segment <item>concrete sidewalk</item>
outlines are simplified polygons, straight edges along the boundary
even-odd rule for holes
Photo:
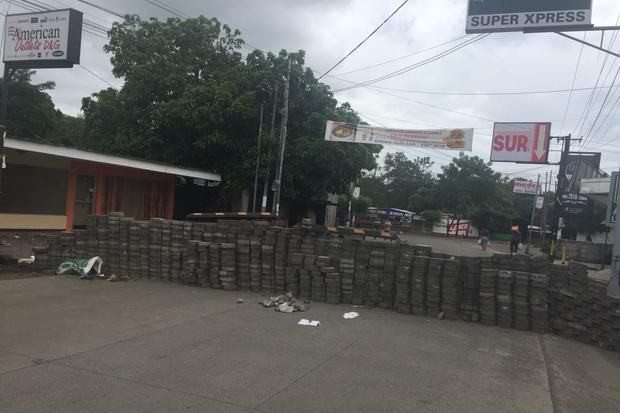
[[[148,281],[113,283],[103,281],[85,282],[70,276],[0,281],[0,412],[98,411],[109,412],[221,411],[370,412],[617,412],[620,405],[620,361],[618,355],[552,336],[544,336],[462,322],[430,319],[377,309],[354,309],[362,314],[358,319],[344,320],[341,315],[352,308],[342,305],[313,304],[308,313],[285,314],[262,308],[256,302],[261,295],[244,292],[235,293]],[[321,326],[316,328],[296,325],[301,317],[321,320]],[[237,296],[246,299],[244,304],[236,304]]]

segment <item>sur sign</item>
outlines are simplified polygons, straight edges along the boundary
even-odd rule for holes
[[[522,163],[545,164],[548,160],[551,123],[545,122],[541,123],[495,123],[494,128],[490,160],[493,162],[513,162]]]
[[[13,68],[54,68],[71,67],[80,62],[80,51],[82,27],[82,13],[72,9],[64,9],[33,13],[7,15],[5,24],[3,61]]]
[[[592,10],[592,0],[469,0],[466,29],[466,33],[487,33],[509,31],[522,31],[526,29],[543,29],[556,30],[561,27],[590,26]]]

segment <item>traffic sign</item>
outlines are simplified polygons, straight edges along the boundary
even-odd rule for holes
[[[532,28],[552,31],[556,31],[560,28],[591,26],[592,0],[469,0],[466,28],[466,33],[487,33],[513,31],[521,31]]]
[[[490,160],[493,162],[510,162],[540,164],[548,164],[551,123],[547,122],[531,123],[505,123],[499,122],[494,124],[494,129]]]

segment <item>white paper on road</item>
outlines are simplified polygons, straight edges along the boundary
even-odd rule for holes
[[[346,319],[353,319],[359,317],[359,313],[355,312],[348,312],[344,314],[343,313],[343,318]]]
[[[298,325],[311,326],[315,327],[320,325],[320,321],[316,320],[301,319],[298,323]]]

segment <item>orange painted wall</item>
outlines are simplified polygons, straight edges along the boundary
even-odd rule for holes
[[[146,181],[157,182],[163,184],[167,184],[167,190],[164,191],[166,198],[165,218],[172,219],[173,214],[176,178],[174,175],[169,175],[155,172],[151,172],[130,168],[75,160],[71,161],[68,180],[66,211],[66,231],[71,231],[73,224],[77,175],[82,174],[94,175],[96,179],[95,213],[100,214],[105,210],[104,202],[105,200],[105,177],[111,177],[128,178]]]

